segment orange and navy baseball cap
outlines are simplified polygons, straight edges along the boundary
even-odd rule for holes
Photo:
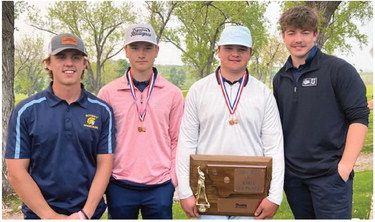
[[[65,33],[54,36],[51,40],[51,41],[48,46],[48,54],[51,55],[55,55],[64,50],[69,49],[75,49],[81,52],[86,56],[88,56],[87,55],[83,41],[78,37],[72,34],[68,33]]]

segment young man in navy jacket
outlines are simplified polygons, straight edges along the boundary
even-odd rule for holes
[[[315,44],[318,34],[318,17],[316,12],[311,8],[304,6],[297,6],[283,13],[279,21],[282,31],[283,39],[290,56],[285,64],[276,75],[273,82],[274,92],[278,105],[284,133],[285,171],[285,181],[284,188],[289,204],[296,219],[346,219],[351,218],[352,206],[353,167],[363,146],[367,130],[369,112],[366,99],[366,89],[364,84],[354,67],[342,59],[323,53]]]

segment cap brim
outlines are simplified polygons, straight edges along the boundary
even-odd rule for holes
[[[55,55],[65,50],[69,49],[73,49],[78,51],[82,53],[86,56],[88,55],[83,51],[73,47],[62,47],[64,48],[59,48],[51,52],[50,55]]]
[[[217,46],[230,45],[237,45],[244,46],[249,48],[253,47],[251,45],[239,43],[237,42],[227,42],[225,43],[221,43]]]
[[[131,43],[140,42],[145,42],[150,43],[157,46],[159,45],[154,42],[145,40],[132,40],[134,41],[130,41],[126,43],[125,42],[125,46],[131,44]]]

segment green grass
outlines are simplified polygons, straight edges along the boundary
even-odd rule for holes
[[[366,137],[365,144],[361,152],[365,154],[368,154],[373,152],[373,110],[370,111],[368,130],[368,134]],[[371,84],[367,84],[366,87],[366,96],[368,101],[373,100],[373,85]]]
[[[366,93],[367,99],[368,101],[373,99],[373,85],[371,84],[367,84],[366,87]]]
[[[179,202],[175,202],[173,205],[173,209],[172,207],[173,213],[173,219],[195,219],[193,218],[188,218],[185,213],[182,209]]]
[[[274,217],[274,219],[294,219],[293,215],[289,206],[288,202],[287,202],[285,193],[283,193],[283,199],[281,204],[277,212]]]
[[[370,212],[371,208],[371,198],[373,194],[373,170],[367,170],[365,171],[357,172],[355,175],[354,179],[353,192],[354,192],[353,199],[353,218],[365,219],[369,219]]]
[[[368,129],[368,133],[365,140],[365,144],[363,148],[362,149],[361,153],[362,153],[366,154],[373,153],[373,110],[370,111],[369,122]]]
[[[361,152],[361,153],[368,154],[373,152],[373,110],[370,111],[368,130],[368,134],[366,137],[365,144]],[[367,99],[368,101],[373,100],[373,85],[371,84],[367,84],[366,87],[366,93]]]

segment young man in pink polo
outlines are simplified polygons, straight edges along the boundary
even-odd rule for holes
[[[137,219],[140,211],[143,219],[172,219],[172,204],[174,191],[177,184],[175,169],[175,155],[180,123],[183,110],[183,97],[180,89],[165,79],[159,74],[157,69],[153,67],[154,61],[158,54],[159,48],[153,28],[149,25],[133,25],[127,28],[125,38],[125,51],[131,66],[123,76],[109,83],[100,90],[98,97],[106,101],[113,109],[116,121],[117,135],[117,143],[111,180],[106,192],[108,204],[109,219]]]

